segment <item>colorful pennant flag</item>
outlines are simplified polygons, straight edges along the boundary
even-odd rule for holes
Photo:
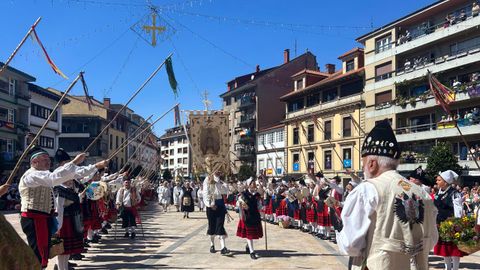
[[[45,48],[39,39],[34,27],[32,27],[31,35],[32,39],[33,39],[38,43],[42,50],[44,54],[49,65],[51,66],[55,73],[61,76],[65,79],[69,79],[68,78],[55,64],[49,56]]]
[[[449,115],[451,115],[449,104],[455,101],[455,92],[444,85],[438,81],[438,80],[429,70],[428,75],[428,77],[431,91],[433,96],[435,97],[437,104],[441,106],[444,111]]]
[[[170,56],[165,60],[166,70],[168,76],[169,82],[175,96],[176,97],[178,97],[178,92],[177,88],[178,84],[176,80],[175,75],[173,69],[172,61]]]
[[[89,94],[87,85],[86,84],[83,73],[83,71],[80,76],[80,77],[83,87],[85,95],[85,99],[88,106],[89,111],[92,111],[92,107],[93,103],[91,99]]]

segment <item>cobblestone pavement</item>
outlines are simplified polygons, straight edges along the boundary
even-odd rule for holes
[[[86,258],[81,261],[74,261],[79,265],[74,269],[327,269],[331,270],[342,269],[347,269],[348,258],[339,254],[336,245],[331,242],[317,239],[308,234],[292,229],[283,229],[267,223],[268,250],[265,249],[265,238],[253,242],[259,256],[258,260],[252,260],[245,252],[246,241],[235,236],[238,218],[234,212],[229,212],[236,220],[225,225],[229,236],[226,241],[228,248],[233,252],[228,256],[221,255],[218,251],[214,254],[209,253],[210,242],[206,234],[207,221],[205,212],[192,212],[189,219],[183,219],[183,214],[175,211],[163,213],[155,203],[151,202],[147,210],[141,212],[143,223],[143,234],[140,225],[137,230],[137,238],[133,240],[123,238],[124,231],[118,225],[116,231],[112,228],[108,235],[104,235],[99,244],[93,244],[86,254]],[[480,269],[480,251],[475,254],[461,259],[461,269]],[[19,215],[10,213],[5,216],[24,239],[25,237],[19,225]],[[443,259],[433,256],[430,260],[432,269],[443,269]],[[51,260],[48,269],[53,269],[55,260]],[[218,239],[215,248],[220,249]]]

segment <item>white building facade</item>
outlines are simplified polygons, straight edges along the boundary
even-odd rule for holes
[[[257,167],[256,169],[257,175],[263,174],[267,176],[278,177],[284,176],[286,172],[285,153],[285,136],[284,125],[280,125],[258,131],[257,136],[257,150],[256,161]]]
[[[28,137],[26,143],[30,143],[30,140],[36,135],[47,119],[61,97],[58,95],[48,90],[33,84],[29,84],[28,88],[31,96],[31,105],[29,109],[29,118],[28,123],[32,136]],[[56,151],[59,146],[59,137],[62,131],[62,107],[60,106],[47,126],[40,136],[36,144],[37,145],[47,151],[50,157],[54,157]],[[64,99],[63,104],[69,103],[69,99]]]
[[[183,126],[178,126],[173,128],[167,129],[165,134],[160,137],[161,149],[161,154],[163,161],[161,168],[162,173],[166,170],[170,170],[173,177],[180,176],[186,177],[191,175],[192,171],[191,166],[191,159],[190,150]],[[188,133],[188,126],[187,131]]]

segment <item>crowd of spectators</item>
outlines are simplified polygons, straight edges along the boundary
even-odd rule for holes
[[[18,188],[18,184],[14,183],[10,187],[7,193],[0,197],[0,210],[18,210],[20,206],[20,194]],[[0,180],[0,185],[4,184],[6,180],[6,178]]]

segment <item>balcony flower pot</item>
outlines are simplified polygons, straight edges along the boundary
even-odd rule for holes
[[[416,105],[416,98],[415,97],[411,97],[409,100],[409,104],[413,107],[417,106]]]

